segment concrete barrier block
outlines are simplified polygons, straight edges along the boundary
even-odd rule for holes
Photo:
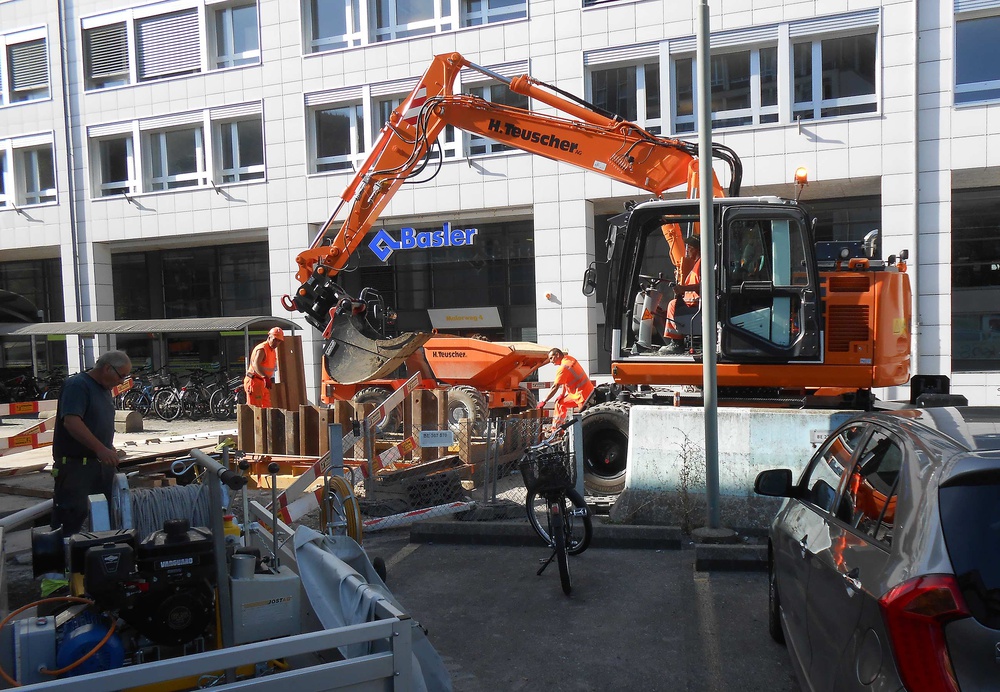
[[[142,414],[137,411],[115,411],[115,430],[119,433],[143,432],[143,419]]]

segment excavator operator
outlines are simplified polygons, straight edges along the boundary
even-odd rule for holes
[[[691,268],[684,274],[682,281],[674,287],[676,297],[670,301],[667,307],[664,334],[666,345],[660,348],[658,353],[662,355],[678,354],[684,352],[684,340],[686,333],[690,331],[692,319],[698,312],[700,305],[699,297],[701,273],[700,240],[698,236],[690,236],[684,239],[685,259],[683,265]]]
[[[274,375],[277,368],[277,362],[276,351],[278,343],[284,341],[284,331],[279,327],[274,327],[268,333],[266,340],[255,346],[251,353],[243,384],[247,395],[247,401],[250,405],[265,408],[270,408],[271,404],[270,390],[274,384]]]

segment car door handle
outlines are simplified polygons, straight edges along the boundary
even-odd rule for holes
[[[844,580],[848,585],[848,587],[856,592],[862,591],[862,585],[859,576],[859,568],[856,567],[842,575]]]
[[[801,553],[801,557],[804,559],[806,556],[807,551],[807,547],[808,535],[804,535],[799,544],[800,549]]]

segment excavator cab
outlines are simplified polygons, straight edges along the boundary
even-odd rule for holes
[[[723,198],[716,200],[714,236],[718,362],[743,363],[779,363],[816,360],[820,355],[820,320],[817,300],[819,279],[811,243],[809,220],[802,207],[776,198]],[[663,324],[681,274],[673,264],[663,225],[675,224],[686,237],[698,233],[699,200],[649,201],[612,220],[609,233],[610,273],[607,304],[613,359],[662,359]],[[676,325],[687,337],[685,350],[677,357],[691,361],[702,349],[700,305]]]

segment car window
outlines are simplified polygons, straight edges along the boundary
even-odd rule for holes
[[[849,523],[862,532],[881,542],[891,543],[895,516],[898,479],[903,457],[901,445],[884,432],[876,429],[866,442],[843,488],[837,514],[838,518]]]
[[[844,470],[848,467],[857,442],[864,430],[860,425],[851,425],[830,437],[816,454],[800,482],[800,486],[804,491],[801,496],[803,500],[812,504],[826,512],[832,511]]]
[[[959,586],[972,615],[981,623],[994,629],[1000,629],[1000,552],[997,548],[1000,544],[1000,474],[993,472],[967,476],[958,483],[939,489],[940,512],[944,537]]]

